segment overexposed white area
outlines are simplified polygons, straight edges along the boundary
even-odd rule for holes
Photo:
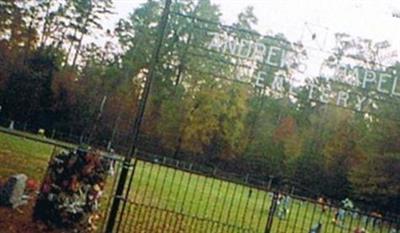
[[[280,32],[286,35],[289,39],[294,40],[303,39],[307,24],[311,30],[326,32],[329,40],[329,35],[338,32],[345,32],[355,36],[364,37],[378,41],[389,40],[392,44],[397,46],[400,42],[400,18],[396,18],[392,16],[393,12],[400,11],[400,0],[282,0],[278,1],[274,0],[212,0],[212,2],[220,6],[224,23],[229,24],[235,21],[239,13],[247,6],[253,6],[255,10],[255,14],[259,20],[258,24],[256,28],[259,32],[265,34],[270,31],[276,33]],[[103,25],[111,29],[119,18],[125,18],[137,7],[147,0],[114,0],[115,10],[115,14],[105,19]]]
[[[374,42],[378,42],[386,40],[390,42],[393,50],[400,54],[400,22],[400,18],[392,16],[398,12],[400,17],[400,0],[281,0],[211,0],[212,3],[219,5],[222,13],[222,19],[224,24],[231,24],[236,21],[238,15],[246,6],[253,6],[255,15],[258,19],[258,23],[255,27],[261,34],[282,33],[292,42],[300,41],[304,44],[309,54],[309,62],[314,65],[309,66],[308,75],[317,75],[319,71],[319,65],[329,54],[335,43],[335,39],[334,34],[338,32],[350,34],[354,38],[360,37],[373,40]],[[147,0],[114,0],[114,14],[105,19],[103,23],[104,27],[112,29],[117,21],[121,18],[126,18],[136,8],[141,4],[145,3]],[[400,60],[398,56],[395,60]]]

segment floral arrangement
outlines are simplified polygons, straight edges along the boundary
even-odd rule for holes
[[[99,200],[103,192],[108,172],[110,168],[110,161],[102,156],[100,152],[93,150],[80,148],[74,151],[62,152],[54,156],[49,163],[48,171],[43,181],[34,211],[34,220],[39,220],[54,228],[60,228],[73,230],[79,232],[90,232],[96,229],[95,220],[99,218],[98,212],[99,206]]]

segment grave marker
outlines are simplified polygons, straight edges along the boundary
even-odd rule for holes
[[[2,205],[9,206],[13,208],[17,208],[19,206],[27,203],[27,202],[24,198],[24,194],[27,178],[28,177],[24,174],[18,174],[10,177],[3,187],[0,190],[0,204]]]

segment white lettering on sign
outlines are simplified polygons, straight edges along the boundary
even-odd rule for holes
[[[253,43],[253,42],[249,40],[244,39],[240,41],[240,48],[241,48],[238,54],[236,54],[240,57],[248,59],[251,59],[252,53],[254,51],[254,47],[258,46],[257,45],[257,43]]]
[[[281,48],[273,46],[272,45],[269,49],[268,54],[268,58],[267,56],[266,63],[269,65],[278,67],[281,63],[280,59],[277,59],[279,55],[279,54],[282,50]]]
[[[261,63],[264,62],[270,65],[277,67],[282,64],[282,60],[284,49],[274,46],[267,47],[266,45],[262,43],[240,38],[229,35],[226,33],[211,33],[212,37],[210,42],[207,47],[209,49],[243,58],[259,62]]]
[[[345,91],[339,91],[337,96],[337,100],[336,105],[344,107],[347,107],[348,103],[349,95],[349,93]]]
[[[262,88],[265,86],[266,76],[267,78],[267,73],[265,72],[258,72],[256,76],[255,86],[261,88]]]
[[[347,73],[346,71],[347,77],[348,77],[350,81],[349,84],[355,86],[359,87],[361,83],[360,80],[360,73],[358,68],[352,69],[347,66]]]
[[[389,78],[392,76],[389,74],[385,73],[381,73],[379,76],[379,78],[377,90],[382,93],[386,93],[385,94],[389,93],[389,91],[384,89],[383,89],[382,85],[386,83],[387,83],[387,79],[385,78]]]
[[[223,49],[222,49],[224,53],[238,54],[239,53],[241,49],[237,50],[239,42],[237,38],[233,38],[229,37],[231,38],[227,38],[227,40],[224,40]]]
[[[212,33],[213,35],[213,37],[208,46],[208,49],[212,50],[215,49],[213,50],[218,50],[219,52],[219,50],[223,45],[224,44],[223,39],[221,34],[217,33]]]
[[[207,46],[208,49],[222,53],[235,56],[231,61],[237,61],[236,57],[247,59],[246,63],[250,64],[249,68],[238,68],[235,73],[236,79],[247,83],[251,83],[258,88],[265,88],[268,86],[275,91],[284,92],[287,86],[289,95],[296,95],[295,91],[303,88],[308,88],[308,99],[326,104],[329,103],[342,107],[351,107],[360,112],[366,105],[368,99],[368,91],[374,91],[374,93],[400,97],[400,91],[398,87],[398,78],[396,73],[367,69],[360,65],[351,66],[350,64],[343,64],[337,58],[327,59],[321,66],[319,75],[327,80],[334,80],[349,86],[348,90],[340,90],[332,91],[332,88],[340,87],[343,89],[343,85],[336,85],[328,83],[328,86],[308,85],[293,86],[290,80],[297,76],[296,72],[305,73],[307,69],[307,52],[300,46],[296,47],[296,44],[291,44],[290,49],[281,47],[274,45],[268,45],[257,41],[241,38],[225,32],[221,33],[211,33],[212,38]],[[254,62],[275,67],[279,72],[273,71],[270,75],[265,71],[257,71],[257,67]],[[347,35],[338,35],[338,47],[343,47],[348,42],[354,43],[354,41],[349,39]],[[356,87],[367,91],[361,91],[353,92]],[[361,43],[362,50],[367,44]],[[346,49],[346,53],[351,53],[352,51]],[[361,93],[367,93],[364,97]]]
[[[280,91],[284,91],[284,77],[282,75],[279,75],[275,76],[271,86],[273,90]]]
[[[320,100],[321,102],[327,104],[329,101],[329,92],[328,88],[323,87],[322,89],[321,87],[321,91]]]
[[[357,111],[362,111],[365,106],[366,101],[368,98],[360,95],[356,93],[352,93],[347,90],[343,90],[333,91],[328,88],[316,86],[317,85],[310,85],[308,92],[308,99],[311,101],[315,101],[326,104],[331,104],[340,107],[353,109]]]
[[[252,59],[259,62],[263,62],[264,61],[264,57],[266,53],[267,49],[265,45],[260,43],[256,43],[253,55],[252,54]]]
[[[375,83],[376,81],[376,73],[372,71],[368,70],[366,70],[364,76],[362,84],[362,88],[367,88],[367,84],[370,83]]]
[[[400,93],[396,92],[398,78],[397,75],[394,79],[393,85],[392,87],[392,91],[391,93],[392,95],[400,97]]]
[[[367,97],[359,96],[357,94],[357,102],[355,107],[357,111],[361,111],[362,109],[363,104],[365,101],[366,99],[367,101]]]

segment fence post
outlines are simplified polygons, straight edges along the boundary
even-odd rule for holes
[[[273,176],[269,176],[268,186],[268,190],[271,190],[272,186],[272,184]]]
[[[27,122],[25,122],[23,126],[23,132],[26,132],[27,130]],[[36,131],[35,133],[37,133]]]
[[[269,210],[267,223],[265,229],[265,233],[271,233],[273,222],[273,220],[276,210],[278,198],[278,192],[274,192],[273,195],[273,197],[270,209]]]
[[[69,127],[69,132],[67,137],[68,137],[67,141],[68,139],[71,143],[72,133],[72,129],[73,128]]]
[[[216,176],[217,172],[217,168],[216,167],[214,168],[212,173],[214,177]]]
[[[84,140],[84,136],[82,132],[80,135],[79,142],[81,144],[83,144]]]
[[[290,194],[293,195],[294,195],[296,187],[293,185],[291,189],[291,190]]]
[[[130,165],[133,157],[136,156],[137,150],[137,146],[139,139],[139,134],[140,128],[143,118],[147,100],[149,95],[153,78],[154,78],[156,66],[158,62],[158,58],[161,50],[162,44],[164,38],[171,6],[172,0],[166,0],[165,4],[159,24],[158,29],[159,34],[156,40],[156,46],[153,52],[149,67],[148,75],[143,91],[142,97],[139,103],[138,110],[135,119],[133,129],[133,141],[128,155],[124,159],[123,166],[120,174],[119,179],[116,190],[110,210],[110,213],[108,218],[105,232],[110,233],[114,232],[116,221],[117,215],[120,210],[120,217],[123,214],[125,207],[126,202],[124,202],[121,209],[120,208],[121,201],[123,197],[124,192],[126,185],[129,168],[128,166]],[[128,196],[130,192],[126,191],[125,195]]]
[[[54,129],[52,130],[51,139],[55,139],[56,130]]]

